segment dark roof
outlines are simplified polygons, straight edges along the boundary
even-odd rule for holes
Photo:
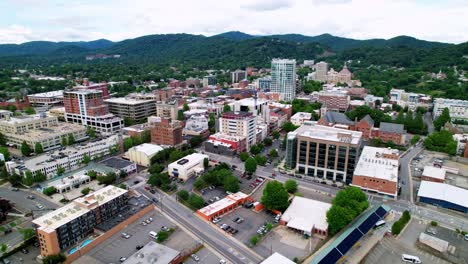
[[[392,133],[403,134],[405,133],[404,126],[403,124],[395,124],[391,123],[381,122],[380,125],[380,131]]]
[[[324,118],[328,123],[337,124],[354,125],[354,122],[348,118],[345,114],[337,112],[333,112],[331,111],[325,114]]]
[[[114,157],[113,157],[100,162],[100,163],[106,166],[116,169],[123,169],[133,164],[133,162],[127,160],[121,159]]]
[[[366,121],[370,126],[374,126],[374,120],[369,116],[371,115],[366,115],[365,117],[360,120],[362,121]]]

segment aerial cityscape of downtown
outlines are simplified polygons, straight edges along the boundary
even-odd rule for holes
[[[468,22],[468,2],[460,0],[435,1],[431,0],[241,0],[237,1],[87,0],[1,0],[0,5],[0,264],[181,264],[394,264],[399,263],[466,264],[468,260]]]

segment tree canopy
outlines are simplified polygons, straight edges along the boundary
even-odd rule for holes
[[[268,182],[263,191],[263,195],[261,198],[261,202],[265,207],[266,209],[271,210],[278,210],[282,212],[289,206],[288,199],[288,194],[282,183],[275,181]]]

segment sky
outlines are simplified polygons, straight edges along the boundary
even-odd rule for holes
[[[358,39],[381,38],[386,39],[401,35],[405,35],[427,40],[454,43],[468,42],[468,0],[283,0],[113,0],[0,0],[0,43],[21,43],[38,40],[57,41],[89,41],[103,38],[116,41],[152,34],[182,33],[201,34],[209,36],[229,31],[239,31],[251,34],[260,35],[295,33],[311,36],[327,33],[338,36]]]

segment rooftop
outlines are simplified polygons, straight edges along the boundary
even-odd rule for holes
[[[363,176],[370,177],[396,182],[398,181],[398,168],[399,164],[398,155],[398,150],[394,149],[371,147],[366,145],[363,149],[354,173],[354,175],[359,176]]]
[[[405,133],[404,126],[403,124],[398,124],[382,122],[380,124],[380,131],[392,133],[403,134]]]
[[[276,252],[261,262],[260,264],[293,264],[296,262],[294,262],[277,252]]]
[[[188,155],[170,164],[169,163],[169,167],[189,167],[193,166],[198,163],[203,161],[205,158],[209,158],[209,156],[204,154],[197,153],[193,153],[193,154]]]
[[[0,120],[1,123],[4,124],[11,125],[25,123],[29,122],[40,121],[41,119],[45,119],[49,120],[53,119],[57,119],[57,117],[52,116],[48,116],[44,113],[40,114],[28,115],[24,116],[10,117],[7,121],[6,119]]]
[[[311,119],[312,115],[311,113],[305,112],[298,112],[292,116],[291,119],[301,118],[304,119]]]
[[[120,170],[125,168],[129,166],[134,164],[133,162],[115,157],[112,157],[105,160],[100,162],[100,163],[112,168]]]
[[[149,243],[129,257],[124,263],[127,264],[164,264],[171,263],[174,259],[180,255],[180,252],[161,244],[157,243],[151,240]]]
[[[130,105],[135,105],[149,103],[155,103],[155,101],[153,100],[143,100],[130,98],[122,97],[120,98],[112,98],[104,100],[104,102],[109,103],[121,104]]]
[[[362,132],[356,131],[350,131],[350,130],[331,127],[326,126],[318,125],[314,122],[306,122],[296,130],[298,136],[306,137],[312,139],[339,142],[347,143],[356,145],[360,143],[362,136]]]
[[[336,124],[334,123],[349,125],[354,125],[354,121],[351,120],[343,113],[329,111],[325,114],[324,119],[329,123]]]
[[[48,97],[52,98],[57,97],[63,97],[63,90],[56,90],[58,91],[53,91],[41,93],[39,93],[28,95],[28,97]]]
[[[155,144],[144,143],[144,144],[139,145],[131,148],[130,150],[141,152],[145,154],[146,156],[150,156],[154,155],[164,149],[160,146]]]
[[[88,212],[96,207],[106,203],[111,200],[128,192],[129,191],[110,185],[105,187],[87,195],[76,199],[70,203],[62,207],[48,213],[38,218],[33,220],[33,223],[39,226],[38,228],[43,230],[47,232],[51,232],[63,225],[75,219]]]
[[[237,201],[248,198],[250,196],[241,192],[238,192],[233,194],[229,195],[224,198],[209,205],[201,209],[198,211],[205,215],[210,215],[236,203]]]
[[[448,184],[426,181],[422,181],[419,188],[418,195],[420,197],[424,197],[429,198],[446,201],[455,204],[466,207],[468,208],[468,190],[453,186]]]
[[[425,176],[438,179],[445,180],[446,172],[447,171],[443,168],[440,168],[432,166],[425,166],[423,171],[422,176]]]
[[[290,205],[281,217],[281,220],[287,222],[287,226],[296,229],[308,232],[311,232],[314,227],[315,227],[321,230],[327,230],[328,224],[326,220],[326,212],[331,208],[331,204],[296,196]]]

